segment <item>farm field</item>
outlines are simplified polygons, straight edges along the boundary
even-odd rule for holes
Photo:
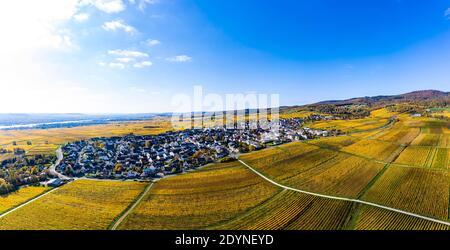
[[[364,200],[391,207],[401,209],[419,214],[447,220],[448,216],[449,192],[449,173],[445,171],[434,170],[421,168],[405,167],[390,165],[384,174],[376,181],[362,198]]]
[[[124,211],[131,202],[142,192],[146,185],[145,183],[133,182],[105,181],[87,180],[77,180],[15,211],[0,219],[0,229],[40,230],[97,229],[106,229],[117,216]]]
[[[399,153],[404,149],[397,144],[389,142],[374,140],[368,140],[364,139],[342,149],[342,151],[369,158],[377,160],[386,162],[390,162],[396,158]]]
[[[103,137],[121,136],[132,133],[140,135],[149,134],[158,134],[172,129],[170,121],[166,118],[152,120],[131,122],[115,123],[101,125],[83,126],[68,128],[40,129],[7,131],[4,130],[0,131],[0,147],[11,150],[15,148],[23,148],[30,154],[42,153],[47,154],[54,154],[55,149],[61,144],[72,141],[97,137]],[[11,144],[16,141],[16,145]],[[31,145],[26,144],[29,141]]]
[[[250,210],[244,214],[230,221],[212,228],[212,229],[245,230],[275,230],[279,229],[300,230],[332,230],[341,229],[350,210],[350,202],[330,200],[287,190],[284,190],[261,205]]]
[[[422,167],[426,167],[426,164],[429,158],[432,156],[433,148],[429,146],[407,146],[403,151],[398,157],[395,161],[395,163],[402,164],[404,164],[412,166]]]
[[[379,108],[381,109],[377,109],[372,111],[371,110],[370,117],[385,118],[389,118],[393,116],[398,114],[398,112],[390,111],[385,108]]]
[[[435,153],[432,165],[433,168],[442,169],[449,169],[450,167],[450,149],[446,148],[437,148]]]
[[[423,133],[416,137],[417,138],[413,141],[412,141],[411,145],[428,146],[436,146],[439,144],[441,136],[440,134],[427,134]]]
[[[450,133],[446,133],[448,134],[443,134],[440,141],[439,146],[439,147],[446,148],[450,148]]]
[[[450,227],[445,225],[425,220],[411,216],[382,209],[370,206],[365,205],[361,205],[355,222],[354,229],[361,230],[450,230]]]
[[[342,197],[357,198],[359,195],[369,183],[383,168],[384,164],[372,162],[362,158],[351,156],[347,156],[341,155],[341,156],[320,165],[310,171],[305,172],[291,178],[282,183],[289,185],[289,186],[309,191]]]
[[[210,227],[227,221],[261,204],[279,192],[279,188],[267,182],[237,162],[232,162],[213,165],[197,171],[160,180],[153,186],[148,195],[122,223],[118,229],[200,229]]]
[[[336,136],[332,137],[328,137],[316,139],[309,141],[308,144],[316,145],[316,146],[329,149],[338,150],[347,146],[351,145],[359,140],[360,139],[350,136]]]
[[[450,118],[450,110],[446,109],[448,110],[444,110],[439,112],[435,112],[434,111],[433,116],[437,117],[441,117],[441,116],[443,117]]]
[[[381,127],[387,123],[389,119],[388,118],[371,117],[367,118],[351,120],[335,120],[321,121],[315,122],[309,126],[312,128],[317,129],[331,130],[333,129],[340,130],[347,133],[358,132],[366,130],[375,129]]]
[[[351,155],[330,150],[320,148],[307,151],[306,153],[295,154],[291,154],[287,157],[279,158],[275,150],[265,150],[242,156],[241,159],[268,177],[281,183],[295,188],[299,188],[314,192],[349,197],[356,197],[364,188],[378,173],[383,168],[384,164],[373,162],[364,158]],[[276,147],[283,151],[284,146]],[[310,145],[304,144],[305,147],[311,147]]]
[[[372,137],[374,139],[375,139],[396,143],[406,145],[410,144],[419,134],[421,129],[417,128],[412,128],[404,126],[401,124],[397,125],[397,124],[390,129],[384,131]]]
[[[27,186],[29,187],[24,187],[14,192],[7,195],[1,195],[0,198],[0,214],[1,214],[37,196],[49,190],[49,189],[45,187],[41,187]]]
[[[343,132],[352,133],[356,133],[368,130],[376,129],[382,127],[388,123],[391,117],[397,114],[396,112],[391,112],[384,108],[380,108],[382,109],[373,110],[367,118],[348,120],[332,120],[318,121],[311,124],[310,128],[323,129],[328,129],[326,130],[335,129],[340,130]]]
[[[303,118],[313,114],[315,113],[308,111],[291,111],[293,112],[280,113],[279,116],[281,118],[287,119],[292,118]]]

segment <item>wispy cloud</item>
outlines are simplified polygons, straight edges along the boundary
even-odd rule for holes
[[[138,9],[142,11],[144,11],[146,6],[149,5],[155,4],[159,2],[158,0],[129,0],[130,4],[137,4]]]
[[[113,57],[108,65],[109,67],[119,69],[123,69],[128,67],[141,68],[152,66],[153,63],[147,59],[149,56],[148,54],[140,51],[134,50],[109,50],[107,54]],[[103,65],[101,63],[100,66],[106,66],[105,62]]]
[[[142,68],[151,66],[154,64],[150,61],[143,61],[141,62],[135,63],[133,66],[133,67],[138,68]]]
[[[135,50],[110,50],[109,49],[108,54],[117,56],[126,57],[130,57],[141,58],[148,57],[150,56],[146,53]]]
[[[81,3],[84,4],[90,4],[94,6],[98,9],[106,13],[117,13],[122,11],[126,9],[126,6],[122,0],[82,0]]]
[[[123,57],[119,58],[116,58],[117,61],[124,63],[128,63],[133,61],[136,59],[129,57]]]
[[[85,13],[80,13],[73,16],[73,18],[78,22],[83,22],[88,20],[89,18],[89,14]]]
[[[167,61],[174,62],[188,62],[192,61],[192,58],[190,56],[184,55],[179,55],[175,56],[166,58]]]
[[[447,17],[449,20],[450,18],[450,8],[449,8],[445,11],[444,16]]]
[[[123,69],[125,68],[125,64],[121,63],[116,63],[112,62],[107,65],[111,68],[119,69]]]
[[[147,39],[145,43],[149,46],[154,46],[162,43],[158,40],[154,39]]]
[[[133,27],[125,23],[123,20],[119,19],[117,20],[112,21],[108,22],[105,22],[102,26],[102,28],[108,31],[111,31],[122,30],[128,33],[130,33],[132,34],[137,32],[137,30]]]

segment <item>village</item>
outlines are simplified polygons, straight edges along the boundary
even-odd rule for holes
[[[278,119],[276,131],[272,123],[270,126],[263,126],[258,122],[245,121],[239,124],[234,124],[233,128],[225,128],[225,126],[217,126],[209,128],[192,128],[179,131],[171,131],[156,135],[135,135],[131,134],[123,137],[96,138],[68,143],[62,146],[63,160],[56,166],[56,170],[60,173],[71,178],[84,177],[102,179],[126,179],[143,180],[163,177],[167,175],[175,174],[194,169],[210,163],[230,161],[234,160],[237,154],[244,153],[289,142],[326,136],[337,135],[340,131],[329,131],[313,129],[306,127],[302,127],[304,120],[299,118],[292,118],[288,119]]]

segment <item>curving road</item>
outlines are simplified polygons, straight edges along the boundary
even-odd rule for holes
[[[417,214],[394,208],[378,204],[357,199],[353,199],[342,197],[328,195],[307,191],[294,188],[283,185],[276,182],[267,177],[256,170],[246,163],[239,159],[238,160],[239,162],[258,175],[267,181],[279,187],[297,192],[311,195],[329,199],[346,201],[358,203],[380,208],[387,210],[392,211],[411,216],[429,221],[445,225],[450,226],[450,222],[437,219]]]
[[[49,173],[53,176],[57,177],[64,180],[69,180],[70,178],[56,171],[56,167],[59,165],[63,158],[62,148],[58,148],[56,151],[57,160],[56,161],[53,165],[51,165],[49,169]]]

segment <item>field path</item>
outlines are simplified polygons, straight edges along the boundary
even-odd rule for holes
[[[2,214],[0,214],[0,219],[13,212],[35,201],[55,191],[59,189],[61,187],[57,187],[57,188],[52,189],[40,195],[35,197],[24,203]]]
[[[147,186],[145,190],[141,193],[139,198],[135,201],[133,205],[127,209],[125,213],[121,214],[123,215],[118,219],[117,220],[111,228],[111,230],[116,230],[117,228],[123,221],[141,202],[146,195],[149,191],[153,185],[155,183],[151,183],[151,184]]]
[[[437,219],[417,214],[394,208],[382,205],[357,199],[353,199],[342,197],[328,195],[307,191],[285,186],[274,181],[262,174],[246,163],[239,159],[238,160],[239,162],[258,175],[267,181],[279,187],[297,192],[330,199],[337,200],[348,201],[367,205],[387,210],[392,211],[411,216],[429,221],[445,225],[450,226],[450,222]]]

